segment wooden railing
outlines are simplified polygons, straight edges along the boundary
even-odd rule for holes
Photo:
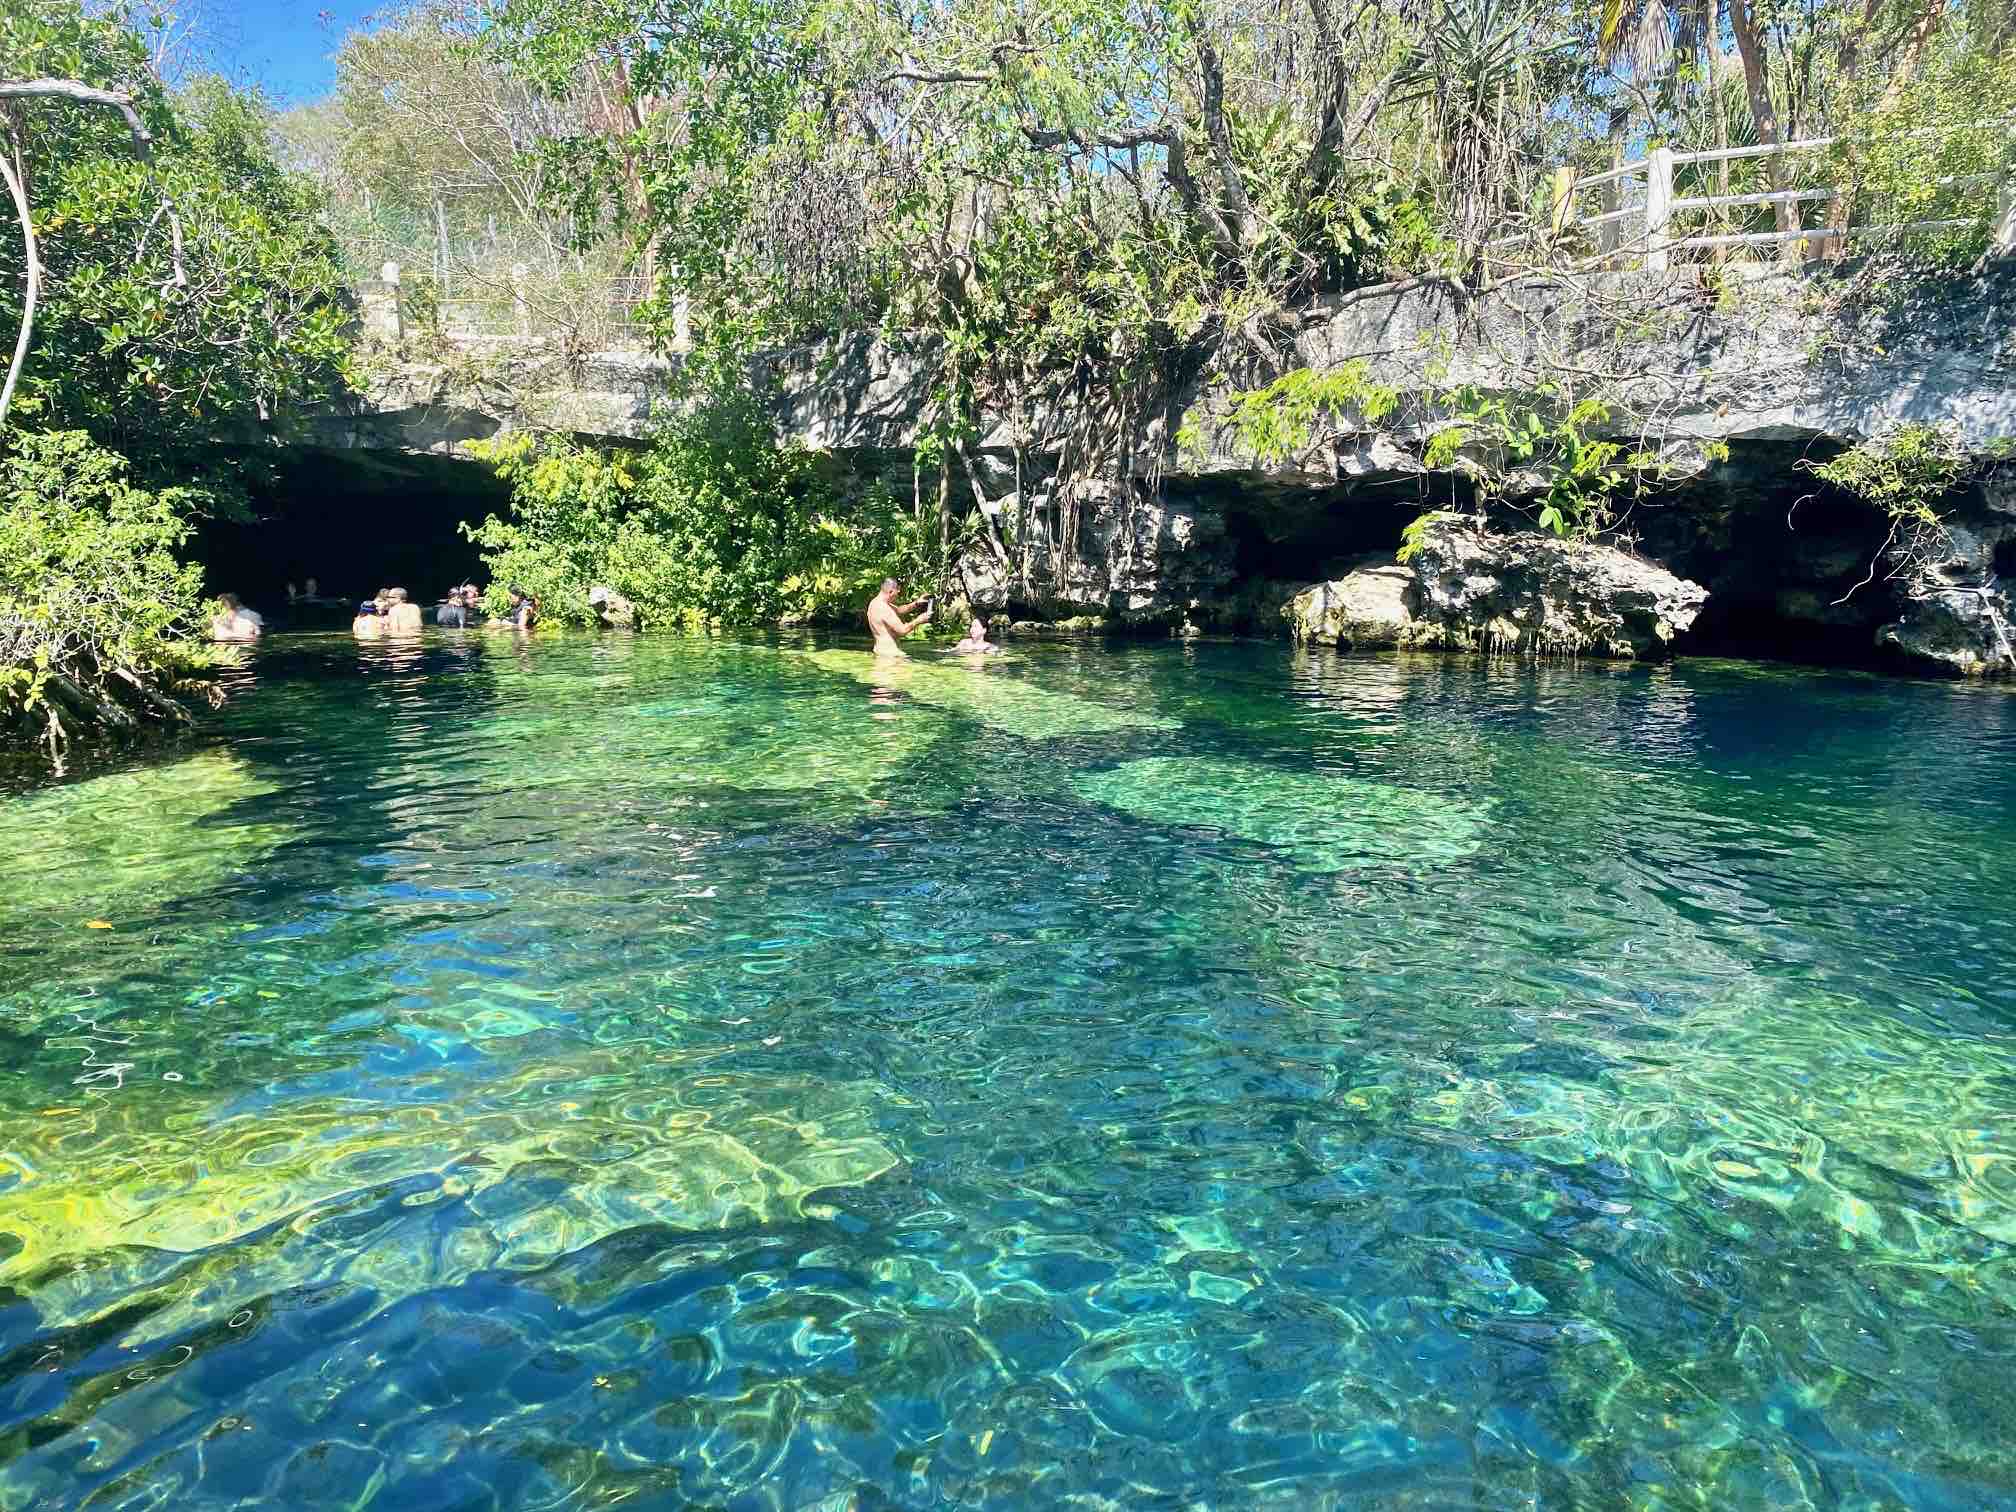
[[[1547,238],[1556,241],[1575,233],[1594,238],[1599,266],[1628,256],[1654,272],[1667,269],[1675,252],[1773,245],[1964,228],[1978,224],[1978,215],[1898,223],[1809,228],[1803,224],[1804,205],[1839,201],[1844,191],[1838,187],[1795,188],[1731,194],[1675,195],[1677,168],[1813,153],[1834,146],[1844,138],[1829,136],[1755,146],[1692,151],[1655,147],[1643,158],[1604,172],[1586,175],[1565,167],[1554,170]],[[1794,205],[1802,224],[1790,230],[1674,234],[1675,218],[1689,212],[1718,212],[1776,205]],[[1997,255],[2016,253],[2016,170],[1941,178],[1939,188],[1982,184],[1986,193],[1999,193],[1990,251]],[[1625,198],[1633,181],[1643,181],[1642,199],[1591,215],[1580,214],[1579,198],[1584,192],[1608,188],[1611,203]],[[1534,242],[1530,232],[1488,241],[1487,251]],[[1916,136],[1935,136],[1984,124],[1968,123],[1912,133]],[[1993,123],[2016,132],[2016,121]]]

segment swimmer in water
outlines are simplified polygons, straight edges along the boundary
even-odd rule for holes
[[[976,616],[970,622],[967,636],[955,644],[953,651],[960,654],[982,654],[998,652],[1001,648],[987,640],[987,627],[984,621]]]
[[[928,598],[899,606],[894,601],[899,586],[896,579],[884,579],[880,590],[867,606],[866,619],[875,640],[875,655],[882,657],[904,658],[905,654],[897,643],[900,638],[906,637],[931,620],[932,615],[928,610],[916,619],[906,622],[903,616],[930,604]]]

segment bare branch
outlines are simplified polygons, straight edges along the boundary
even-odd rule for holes
[[[79,81],[63,79],[39,79],[23,81],[0,81],[0,99],[62,98],[78,103],[100,105],[116,109],[123,115],[131,133],[135,150],[143,159],[152,159],[153,138],[135,110],[130,96],[85,85]]]

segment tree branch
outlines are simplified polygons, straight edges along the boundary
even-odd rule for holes
[[[79,81],[63,79],[38,79],[23,81],[0,81],[0,99],[62,98],[78,103],[100,105],[118,110],[125,119],[132,137],[135,151],[144,159],[152,158],[153,138],[135,110],[130,96],[85,85]]]

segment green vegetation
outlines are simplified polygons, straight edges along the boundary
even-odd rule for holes
[[[1884,511],[1893,520],[1936,526],[1940,518],[1935,506],[1968,476],[1974,466],[1954,432],[1947,427],[1905,423],[1882,435],[1865,440],[1828,462],[1799,464],[1815,476],[1849,492]]]
[[[1606,253],[1570,183],[1643,148],[1712,149],[1831,136],[1831,149],[1681,167],[1680,197],[1839,188],[1838,195],[1683,210],[1670,233],[1777,231],[1787,257],[1877,246],[1901,266],[1961,267],[1987,246],[2016,153],[2016,34],[2002,8],[1881,0],[1836,6],[1448,0],[1401,8],[1061,1],[1034,13],[864,0],[730,0],[696,9],[667,0],[424,0],[380,15],[342,40],[331,97],[281,115],[214,78],[163,79],[160,17],[113,2],[25,0],[0,19],[0,145],[15,233],[0,238],[0,327],[20,333],[0,407],[15,432],[88,435],[172,521],[234,507],[249,480],[213,438],[277,426],[354,375],[348,286],[398,261],[407,329],[426,341],[471,328],[552,336],[563,359],[636,335],[680,353],[681,403],[701,405],[642,452],[593,452],[558,439],[515,443],[495,455],[517,488],[515,514],[475,530],[495,573],[538,591],[552,620],[579,620],[586,583],[609,582],[659,625],[774,623],[848,615],[884,572],[943,580],[965,550],[980,550],[1032,600],[1072,580],[1089,502],[1159,477],[1173,399],[1200,381],[1230,394],[1233,439],[1273,461],[1322,444],[1325,425],[1375,423],[1406,405],[1427,466],[1469,476],[1465,499],[1569,536],[1610,528],[1619,502],[1665,474],[1629,364],[1522,360],[1486,389],[1433,378],[1430,398],[1375,385],[1363,360],[1318,371],[1296,347],[1308,315],[1384,291],[1437,287],[1459,320],[1479,290],[1572,269]],[[921,363],[915,471],[906,497],[847,486],[819,457],[775,446],[763,428],[763,353],[875,330]],[[5,668],[10,709],[68,728],[166,714],[200,665],[181,597],[139,612],[113,681],[139,691],[88,716],[53,705],[96,674],[17,660]],[[1659,314],[1619,307],[1584,320],[1619,349],[1658,335]],[[1679,274],[1734,299],[1722,249],[1675,252]],[[983,413],[1016,463],[1012,490],[975,463]],[[27,646],[58,661],[105,641],[102,626]],[[20,588],[35,623],[73,613]],[[9,433],[6,454],[33,470],[40,454]],[[1850,241],[1902,221],[1930,228]]]
[[[339,389],[348,355],[342,273],[313,188],[277,166],[262,103],[205,77],[170,91],[135,20],[123,7],[31,0],[0,17],[0,142],[12,221],[0,243],[0,329],[14,336],[0,406],[0,723],[31,730],[56,762],[72,737],[186,718],[186,694],[207,692],[199,574],[177,560],[195,512],[238,508],[247,482],[241,463],[221,461],[213,443],[222,429],[280,424],[291,407]]]
[[[185,717],[176,695],[201,678],[218,654],[198,640],[203,616],[199,569],[179,563],[176,552],[190,532],[185,516],[165,496],[133,486],[124,460],[75,431],[9,434],[0,461],[0,725],[32,731],[59,765],[66,743],[83,727],[133,730],[146,720]]]
[[[926,540],[907,509],[878,487],[852,497],[836,486],[817,453],[776,443],[764,418],[745,396],[732,396],[672,421],[641,451],[598,448],[517,433],[487,448],[487,455],[513,484],[513,518],[489,518],[468,533],[482,547],[495,594],[514,583],[539,597],[543,615],[560,624],[593,625],[586,594],[592,584],[608,585],[632,600],[645,626],[767,625],[854,619],[887,572],[922,568]]]

